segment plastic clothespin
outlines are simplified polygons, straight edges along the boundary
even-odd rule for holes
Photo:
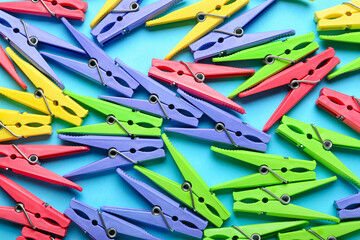
[[[304,62],[298,63],[291,67],[265,80],[258,85],[246,91],[239,94],[239,97],[244,97],[282,86],[287,86],[291,89],[279,106],[272,115],[263,128],[263,131],[266,132],[284,115],[289,111],[317,85],[320,81],[326,77],[326,75],[340,63],[340,59],[335,56],[335,52],[333,48],[328,48],[328,49],[308,59]]]
[[[44,75],[29,63],[25,61],[17,55],[15,53],[11,48],[5,48],[8,54],[36,87],[37,89],[34,93],[30,93],[4,88],[0,88],[0,94],[1,94],[15,101],[47,114],[63,120],[77,126],[81,125],[83,120],[81,119],[87,116],[88,112],[68,96],[64,95],[64,92],[53,83]]]
[[[252,224],[254,225],[237,226],[233,225],[232,227],[218,228],[212,228],[204,230],[204,236],[203,240],[213,240],[219,239],[230,240],[235,239],[242,240],[244,239],[249,240],[258,240],[267,238],[273,236],[279,232],[284,232],[294,230],[308,225],[308,221],[301,220],[297,221],[277,222],[272,223]]]
[[[272,41],[284,37],[296,34],[294,30],[285,30],[256,33],[246,33],[245,28],[253,22],[258,17],[267,10],[270,6],[276,2],[276,0],[268,0],[263,3],[225,24],[219,28],[214,30],[210,33],[193,43],[189,46],[196,62],[212,57],[226,55],[247,48],[252,47]]]
[[[0,174],[0,187],[11,196],[16,203],[14,207],[0,206],[0,218],[8,221],[13,222],[36,229],[55,234],[63,237],[66,235],[67,229],[71,221],[61,213],[55,209],[47,203],[37,197],[27,190],[16,183],[10,179]]]
[[[33,64],[42,72],[48,76],[57,83],[60,88],[64,88],[63,84],[48,64],[40,54],[37,47],[41,45],[46,45],[65,50],[81,54],[85,53],[79,48],[74,46],[69,43],[27,23],[22,20],[15,17],[3,11],[0,11],[0,28],[1,36],[6,40],[25,57]]]
[[[331,240],[335,240],[341,237],[360,229],[360,221],[352,221],[348,222],[344,222],[337,224],[328,225],[313,227],[309,229],[303,229],[303,230],[286,233],[279,233],[278,238],[281,240],[299,240],[297,239],[306,240],[324,240],[322,239]]]
[[[112,169],[116,169],[118,167],[123,167],[135,165],[142,162],[165,157],[165,153],[163,149],[163,141],[160,139],[148,139],[110,136],[100,136],[84,135],[78,136],[62,134],[59,134],[58,137],[63,140],[86,145],[102,149],[107,150],[106,157],[102,159],[80,168],[64,175],[66,178],[88,174],[96,173]]]
[[[100,16],[103,16],[103,13],[109,13],[99,22],[98,22],[91,32],[92,36],[98,41],[100,45],[104,46],[117,38],[125,35],[136,28],[142,25],[147,21],[155,17],[164,12],[168,9],[172,7],[182,0],[159,0],[153,3],[149,4],[145,6],[140,6],[143,0],[122,0],[115,8],[111,9],[114,5],[109,4],[110,9],[102,10]],[[97,22],[98,18],[97,17],[95,22]]]
[[[360,218],[360,206],[359,208],[360,201],[360,193],[358,193],[339,200],[335,200],[334,204],[338,212],[338,216],[341,220],[350,219]]]
[[[82,47],[86,53],[86,56],[88,60],[86,63],[44,52],[40,52],[43,57],[53,60],[67,68],[84,76],[125,96],[130,97],[133,95],[133,90],[136,89],[139,85],[135,79],[120,67],[117,66],[117,63],[91,40],[72,26],[66,18],[61,18],[62,21],[69,31]]]
[[[99,210],[80,201],[73,198],[70,202],[70,208],[65,210],[64,214],[69,218],[85,232],[88,233],[91,238],[95,240],[108,240],[115,239],[117,235],[127,236],[132,237],[139,239],[154,240],[160,240],[160,239],[150,234],[141,228],[131,223],[107,213]]]
[[[179,232],[189,236],[192,236],[198,238],[202,238],[204,229],[207,227],[208,222],[195,215],[185,208],[180,207],[180,204],[148,185],[138,180],[127,174],[122,170],[119,167],[116,172],[125,180],[153,206],[151,210],[134,209],[126,208],[103,206],[101,210],[108,213],[113,214],[122,218],[127,219],[162,228],[167,230]]]
[[[25,0],[27,1],[22,1],[0,2],[0,9],[9,12],[34,15],[39,16],[52,17],[56,17],[58,18],[63,17],[75,20],[85,21],[85,13],[88,8],[88,3],[80,0],[56,0],[55,2],[52,0]]]
[[[213,58],[213,62],[236,61],[242,60],[263,59],[265,65],[230,94],[228,98],[233,98],[239,93],[260,83],[267,78],[281,71],[289,66],[293,63],[310,54],[318,49],[319,45],[314,41],[316,36],[312,32],[307,34],[287,39],[283,41],[278,41],[243,50],[228,56],[216,58]]]
[[[165,127],[164,132],[174,132],[196,138],[232,145],[236,147],[240,147],[260,151],[266,151],[267,145],[271,138],[271,136],[245,123],[243,123],[241,119],[202,100],[193,97],[178,89],[178,93],[184,98],[203,112],[216,123],[214,128],[187,128]]]
[[[82,146],[75,147],[71,146],[49,145],[13,145],[0,145],[0,152],[2,156],[0,159],[0,167],[6,170],[10,170],[15,173],[19,174],[36,179],[54,184],[69,187],[77,190],[82,192],[82,188],[78,185],[41,166],[40,161],[49,158],[56,157],[85,152],[90,148]]]
[[[127,66],[118,60],[117,61],[119,66],[136,79],[139,83],[150,95],[148,100],[133,99],[120,97],[104,96],[99,96],[99,98],[106,100],[138,110],[169,120],[171,120],[195,127],[198,127],[198,118],[202,117],[202,112],[178,96],[170,90],[151,78]]]
[[[221,183],[211,187],[211,191],[214,191],[226,189],[238,189],[260,187],[291,183],[294,182],[314,180],[316,179],[316,173],[313,171],[316,167],[316,161],[308,161],[280,156],[241,150],[228,150],[219,148],[212,146],[211,150],[231,158],[254,165],[259,167],[259,172],[251,175],[232,180],[227,182]]]
[[[123,0],[107,0],[103,6],[99,11],[95,17],[92,21],[90,25],[91,28],[93,28],[106,16]]]
[[[336,35],[320,35],[319,38],[323,40],[335,41],[340,42],[344,42],[351,43],[360,44],[360,32],[349,32],[351,33],[347,33]]]
[[[64,93],[79,102],[93,109],[106,116],[106,122],[104,123],[95,124],[78,127],[67,128],[58,130],[58,133],[92,134],[97,135],[127,135],[131,137],[136,136],[161,136],[161,131],[162,119],[158,118],[139,112],[135,112],[131,109],[112,103],[91,97],[84,96],[76,94],[65,89]],[[143,127],[142,124],[148,125]]]
[[[148,74],[149,76],[171,85],[175,85],[185,91],[211,102],[227,107],[244,115],[245,110],[240,106],[234,102],[204,83],[207,79],[216,78],[234,77],[241,76],[246,76],[254,74],[256,70],[250,69],[245,69],[213,65],[209,64],[193,63],[172,61],[156,59],[152,59],[152,66],[149,70]]]
[[[353,29],[360,29],[360,0],[354,0],[350,1],[344,2],[342,4],[323,10],[315,12],[314,17],[315,22],[317,22],[317,30],[320,31],[338,30]]]
[[[346,124],[355,130],[360,133],[360,99],[355,97],[356,96],[351,96],[332,90],[328,88],[324,87],[321,91],[319,97],[316,102],[316,104]]]
[[[355,71],[360,70],[360,57],[356,59],[340,68],[328,75],[328,78],[329,80],[344,74],[347,73]]]
[[[159,25],[192,19],[197,19],[197,23],[192,29],[170,52],[165,58],[166,60],[170,60],[175,54],[189,46],[191,43],[195,42],[224,21],[224,19],[229,18],[230,16],[249,3],[249,0],[234,0],[236,1],[224,0],[219,1],[217,0],[204,0],[177,10],[157,19],[151,20],[146,22],[146,26],[154,26]]]
[[[17,237],[16,240],[52,240],[62,240],[58,238],[54,238],[53,236],[43,233],[37,231],[28,227],[24,227],[21,232],[22,236]]]
[[[0,47],[0,64],[11,76],[24,90],[28,87],[27,86],[22,80],[17,73],[11,61],[1,46]]]
[[[250,190],[246,190],[233,193],[234,201],[234,212],[245,212],[261,214],[271,216],[309,220],[325,220],[338,223],[341,221],[336,217],[319,212],[299,206],[290,203],[295,195],[299,194],[335,181],[338,177],[334,176],[333,177],[325,179],[292,183],[259,188]]]
[[[0,109],[0,142],[14,140],[19,139],[24,137],[25,138],[33,136],[48,135],[52,135],[52,127],[50,126],[51,120],[50,116],[37,115],[35,114],[21,113],[17,111],[10,110]],[[37,124],[34,126],[33,124]]]
[[[162,133],[162,137],[175,162],[184,178],[184,183],[180,184],[158,174],[138,165],[134,166],[135,169],[141,172],[166,191],[175,197],[187,206],[192,208],[194,212],[198,213],[219,228],[223,223],[223,221],[228,219],[231,214],[218,199],[215,194],[210,192],[210,189],[205,182],[185,158],[172,144],[166,135]]]
[[[333,147],[356,149],[360,150],[360,140],[335,132],[322,128],[318,127],[313,124],[308,124],[286,116],[283,116],[280,126],[276,130],[276,132],[308,154],[334,172],[347,180],[356,186],[360,188],[360,179],[345,166],[331,151]]]

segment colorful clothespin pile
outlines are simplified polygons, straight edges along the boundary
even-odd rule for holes
[[[168,240],[179,233],[182,238],[244,240],[259,240],[277,236],[279,240],[334,240],[360,229],[360,204],[360,193],[334,201],[334,216],[293,201],[299,195],[313,190],[328,191],[320,188],[337,180],[337,175],[317,180],[317,161],[359,189],[360,180],[354,168],[350,169],[332,152],[333,148],[360,150],[360,140],[355,138],[286,116],[305,96],[320,93],[316,104],[360,133],[360,99],[352,94],[339,92],[326,87],[316,89],[326,81],[360,69],[360,57],[333,71],[340,62],[332,46],[313,55],[320,47],[313,32],[283,40],[276,40],[295,35],[294,29],[247,32],[251,24],[263,14],[270,12],[276,0],[267,0],[253,8],[234,17],[238,10],[249,4],[249,0],[202,0],[160,16],[182,0],[157,0],[147,5],[140,0],[108,0],[91,23],[91,34],[100,46],[71,24],[69,20],[84,21],[86,12],[90,3],[80,0],[7,0],[0,3],[0,34],[22,57],[9,48],[0,48],[0,64],[23,90],[0,87],[0,95],[42,113],[30,114],[16,110],[0,109],[0,142],[15,141],[28,137],[52,134],[52,120],[60,119],[74,126],[55,129],[59,139],[78,146],[16,144],[12,142],[0,145],[0,167],[7,173],[12,172],[45,182],[82,191],[82,187],[70,180],[85,176],[95,181],[94,174],[108,172],[117,173],[124,181],[122,188],[135,192],[137,200],[145,202],[144,209],[106,204],[96,208],[79,200],[81,196],[72,199],[63,214],[13,181],[0,174],[0,186],[15,202],[15,207],[0,207],[0,219],[23,225],[21,235],[16,240],[60,240],[66,237],[71,220],[94,240],[129,239],[161,240],[151,231],[160,227]],[[131,67],[118,58],[111,57],[101,47],[144,25],[148,27],[184,21],[193,19],[197,22],[190,32],[162,59],[153,58],[147,75]],[[164,132],[176,133],[190,137],[187,141],[204,140],[220,146],[210,146],[211,151],[240,165],[251,165],[259,171],[245,176],[229,176],[229,180],[209,187],[206,178],[196,171],[196,164],[179,152]],[[289,92],[261,131],[239,118],[239,114],[245,114],[246,103],[240,105],[237,100],[232,100],[237,94],[240,98],[288,85]],[[360,29],[360,0],[352,0],[331,8],[315,12],[318,31]],[[105,94],[92,98],[78,88],[73,92],[68,90],[46,61],[48,60],[92,80],[111,91],[113,96]],[[88,152],[91,148],[101,157],[61,176],[41,165],[43,159],[59,157]],[[8,13],[13,13],[60,18],[56,24],[66,28],[69,36],[75,38],[79,48]],[[231,213],[216,194],[231,190],[233,199],[233,212],[248,213],[284,218],[280,221],[247,225],[228,224]],[[272,136],[266,133],[281,119],[275,132],[311,156],[312,160],[292,158],[266,153]],[[174,181],[143,166],[165,158],[168,151],[182,176]],[[246,77],[244,82],[226,97],[207,80]],[[350,44],[360,44],[360,32],[353,31],[334,35],[320,35],[319,39]],[[259,70],[217,65],[221,62],[257,60],[263,60],[263,65]],[[189,47],[195,61],[169,61],[179,52]],[[95,110],[101,120],[82,125],[90,111]],[[128,172],[129,168],[137,170],[149,179],[140,180]],[[315,219],[329,221],[335,224],[317,226]],[[41,45],[53,47],[59,53],[50,53]],[[197,161],[202,161],[199,152],[191,152]],[[230,175],[219,171],[212,176]],[[214,64],[197,62],[210,59]],[[258,110],[258,119],[262,121],[263,115]],[[147,185],[150,179],[156,186]],[[28,79],[20,77],[23,72]],[[140,94],[144,89],[145,97]],[[104,188],[111,184],[106,182]]]

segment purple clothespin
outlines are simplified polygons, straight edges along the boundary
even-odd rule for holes
[[[48,76],[57,83],[60,88],[65,89],[63,84],[38,51],[37,47],[40,45],[47,45],[61,49],[82,54],[84,54],[84,51],[57,37],[31,25],[7,13],[0,10],[0,33],[3,38],[8,41],[10,45],[14,47],[18,51],[34,65],[41,71]]]
[[[136,28],[142,25],[147,21],[157,16],[176,4],[182,0],[160,0],[145,6],[139,6],[143,0],[123,0],[101,21],[96,25],[91,32],[92,36],[98,41],[100,45],[104,46],[113,40],[126,34]]]
[[[259,151],[266,151],[267,145],[271,138],[271,136],[243,122],[238,118],[221,109],[202,100],[193,97],[178,88],[178,93],[184,98],[195,106],[214,121],[216,122],[215,129],[199,128],[178,128],[166,127],[163,129],[167,132],[174,132],[197,138],[233,145],[236,147],[241,147]]]
[[[277,0],[268,0],[236,18],[219,28],[214,30],[210,33],[189,46],[196,62],[208,58],[232,53],[243,49],[252,47],[284,37],[294,35],[296,31],[292,30],[285,30],[246,34],[244,29],[261,14],[273,4]]]
[[[340,200],[336,200],[334,203],[335,206],[338,210],[338,216],[341,220],[345,219],[349,219],[360,218],[360,193],[357,193],[357,194],[350,196]]]
[[[165,153],[163,149],[163,141],[160,139],[153,139],[147,138],[145,139],[139,138],[107,136],[89,135],[71,135],[59,134],[58,137],[63,140],[77,143],[102,149],[107,150],[107,157],[73,171],[64,175],[66,178],[99,172],[117,168],[129,166],[141,162],[165,157]]]
[[[64,213],[70,219],[76,224],[84,231],[88,233],[91,238],[97,240],[108,240],[115,239],[118,234],[120,234],[141,239],[154,240],[160,240],[160,239],[150,234],[141,228],[120,218],[116,217],[112,215],[101,211],[80,201],[73,198],[70,202],[70,208],[66,209]]]
[[[64,24],[86,52],[89,61],[85,63],[62,57],[53,54],[42,52],[40,53],[45,57],[51,59],[59,63],[69,69],[85,76],[125,96],[130,97],[133,95],[133,90],[137,88],[139,85],[136,80],[121,68],[116,65],[115,61],[92,41],[72,26],[66,18],[60,18]],[[124,82],[127,84],[122,84],[119,80]]]
[[[101,207],[102,211],[113,214],[122,218],[131,220],[174,231],[198,238],[202,238],[204,229],[207,227],[208,222],[195,215],[186,208],[180,207],[180,204],[170,198],[152,187],[128,175],[118,167],[117,173],[145,198],[153,205],[152,210],[133,209],[116,207],[111,207],[105,206]]]
[[[198,125],[198,118],[202,117],[202,112],[178,96],[173,92],[156,81],[145,75],[127,66],[119,60],[116,59],[117,64],[138,81],[139,83],[150,95],[149,99],[147,100],[132,99],[119,97],[99,96],[99,98],[120,104],[121,105],[125,106],[151,114],[188,125],[195,127]],[[185,111],[189,114],[184,114]]]

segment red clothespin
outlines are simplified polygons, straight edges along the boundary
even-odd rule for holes
[[[55,157],[84,152],[88,151],[90,147],[81,146],[77,146],[45,145],[0,145],[0,155],[5,155],[0,158],[0,168],[7,169],[5,170],[11,169],[13,172],[36,179],[54,184],[70,187],[75,189],[79,191],[83,191],[81,187],[73,182],[39,165],[40,160],[47,158]]]
[[[340,59],[335,56],[335,52],[333,48],[328,48],[328,49],[303,62],[301,62],[269,78],[253,88],[238,95],[241,97],[245,97],[257,93],[282,86],[289,86],[291,89],[285,98],[264,126],[263,131],[268,131],[274,123],[278,120],[290,110],[318,84],[336,65],[340,63]]]
[[[204,83],[205,79],[245,76],[251,75],[255,73],[255,71],[251,69],[245,69],[214,65],[210,64],[192,63],[172,61],[167,60],[153,59],[152,62],[152,66],[148,73],[149,76],[170,84],[171,85],[175,85],[179,88],[189,93],[216,104],[230,108],[244,115],[245,110],[240,106]]]
[[[17,13],[35,15],[40,16],[51,17],[55,17],[59,18],[64,17],[70,19],[84,21],[85,19],[85,13],[88,8],[88,3],[81,0],[29,0],[25,1],[0,2],[0,10]]]
[[[64,237],[66,235],[67,229],[71,221],[64,215],[37,197],[33,194],[22,187],[10,179],[0,174],[0,187],[12,197],[16,203],[14,207],[0,206],[0,218],[9,221],[13,222],[30,227],[33,229],[36,229],[47,232]]]
[[[353,96],[351,96],[332,90],[328,88],[324,87],[320,93],[320,97],[317,99],[316,104],[324,109],[336,117],[355,130],[360,133],[360,99]]]
[[[14,67],[14,66],[9,58],[2,47],[0,45],[0,64],[12,77],[24,90],[28,87],[27,86],[22,80],[17,73]]]
[[[60,240],[62,239],[52,237],[51,235],[48,235],[37,231],[27,227],[24,227],[21,232],[22,236],[17,237],[16,240]]]

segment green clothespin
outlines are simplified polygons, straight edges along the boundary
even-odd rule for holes
[[[352,33],[348,33],[337,35],[320,35],[319,38],[323,40],[335,41],[340,42],[344,42],[351,43],[360,44],[360,32],[350,32]]]
[[[319,47],[318,43],[314,42],[315,36],[313,32],[293,38],[286,39],[285,41],[278,41],[243,50],[228,56],[223,57],[213,58],[213,62],[234,61],[256,59],[262,59],[266,65],[259,70],[252,76],[230,94],[228,98],[233,98],[239,93],[249,88],[258,84],[267,78],[281,71],[302,58],[317,50]],[[299,49],[298,49],[300,45],[302,47]]]
[[[139,112],[135,112],[131,109],[112,103],[98,99],[84,96],[76,94],[67,90],[63,92],[72,98],[81,103],[96,110],[106,116],[106,123],[95,124],[58,130],[58,133],[67,133],[105,135],[118,135],[141,136],[161,136],[161,127],[163,119],[152,116]],[[151,127],[143,127],[142,124],[153,126]]]
[[[292,230],[304,227],[308,225],[308,221],[301,220],[299,221],[278,222],[270,223],[257,224],[242,226],[235,226],[223,228],[219,228],[207,229],[204,230],[204,236],[203,240],[213,240],[217,239],[228,240],[233,240],[235,239],[240,240],[244,239],[249,240],[259,240],[268,238],[273,236],[280,232],[292,231]]]
[[[254,174],[219,184],[211,187],[211,191],[215,191],[225,189],[239,189],[259,187],[275,185],[292,182],[297,182],[301,181],[314,180],[316,179],[316,173],[313,171],[316,167],[316,161],[309,161],[289,158],[285,158],[281,156],[242,150],[226,150],[215,147],[211,147],[212,151],[219,153],[244,162],[254,165],[259,167],[259,173]]]
[[[177,183],[145,168],[137,165],[133,168],[144,174],[158,185],[189,207],[190,207],[216,226],[219,227],[223,224],[223,221],[229,218],[231,214],[218,199],[215,194],[211,193],[209,188],[205,182],[180,152],[177,151],[168,138],[166,134],[162,134],[162,137],[165,144],[170,152],[185,180],[183,184]],[[216,213],[212,210],[215,209]]]
[[[340,75],[350,72],[360,70],[360,57],[342,67],[338,69],[332,73],[327,77],[329,80],[334,78]]]
[[[281,240],[335,240],[339,237],[343,236],[356,231],[360,230],[360,221],[351,221],[349,222],[345,222],[337,224],[314,227],[309,229],[303,229],[303,230],[286,233],[279,233],[278,238]]]
[[[354,149],[360,150],[360,140],[331,131],[323,128],[317,127],[313,124],[309,124],[284,116],[281,121],[280,125],[276,130],[276,132],[311,156],[337,174],[344,178],[358,187],[360,187],[360,179],[345,166],[330,150],[335,147]]]
[[[260,188],[256,189],[242,191],[233,193],[234,201],[234,211],[241,212],[246,212],[262,214],[279,217],[291,218],[309,220],[326,220],[334,222],[340,222],[339,218],[302,207],[290,203],[294,195],[296,195],[321,186],[334,181],[338,178],[334,176],[330,178],[319,180],[299,182]]]

